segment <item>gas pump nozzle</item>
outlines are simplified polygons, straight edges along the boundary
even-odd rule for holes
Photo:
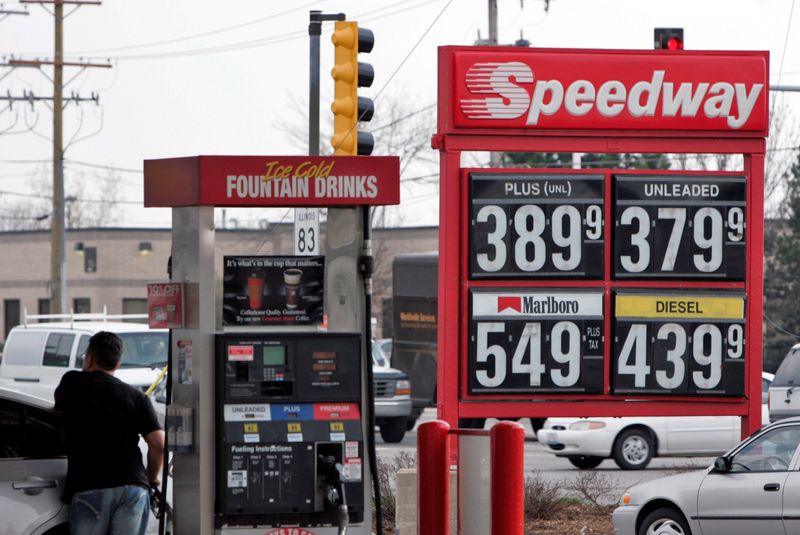
[[[325,476],[327,488],[325,494],[327,500],[332,506],[336,507],[338,530],[338,535],[345,535],[349,524],[349,516],[345,490],[343,482],[345,478],[342,464],[337,462],[334,456],[329,455],[327,456],[319,455],[319,462],[324,468],[323,475]]]

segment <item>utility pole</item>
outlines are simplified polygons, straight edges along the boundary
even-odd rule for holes
[[[488,0],[488,13],[489,35],[489,42],[490,46],[497,46],[498,44],[497,10],[497,0]]]
[[[497,0],[488,0],[488,16],[489,46],[498,46],[498,23]],[[501,163],[501,154],[497,152],[490,152],[490,167],[495,168],[500,167]]]
[[[57,314],[67,312],[66,280],[64,182],[63,112],[64,103],[63,94],[63,67],[66,65],[84,68],[91,67],[110,67],[110,65],[78,62],[65,63],[63,51],[63,33],[64,5],[74,5],[76,10],[83,5],[100,5],[100,0],[20,0],[24,4],[52,4],[54,20],[54,56],[52,61],[9,61],[11,65],[37,67],[44,65],[52,65],[54,70],[53,83],[53,185],[51,237],[51,302],[52,312]]]

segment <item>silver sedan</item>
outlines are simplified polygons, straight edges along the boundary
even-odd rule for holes
[[[761,534],[800,535],[800,433],[800,417],[780,421],[760,430],[723,456],[716,459],[714,465],[705,470],[661,478],[634,486],[623,495],[621,505],[612,513],[616,535],[748,535]]]

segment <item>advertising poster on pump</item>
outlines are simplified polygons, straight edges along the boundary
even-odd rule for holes
[[[223,304],[223,324],[241,326],[298,325],[312,325],[321,323],[323,314],[324,256],[224,256]]]

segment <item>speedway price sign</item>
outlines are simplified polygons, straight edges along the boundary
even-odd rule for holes
[[[491,395],[560,394],[659,395],[740,397],[745,395],[745,282],[747,269],[747,176],[733,173],[603,170],[592,171],[502,170],[466,170],[468,210],[464,215],[467,240],[466,276],[468,282],[467,393],[474,396]],[[690,291],[681,288],[684,280],[696,284],[738,284],[738,292],[710,287]],[[635,287],[640,282],[651,289]]]
[[[446,46],[438,48],[438,123],[431,144],[440,151],[438,393],[439,415],[453,425],[461,418],[516,417],[657,416],[696,414],[701,399],[705,415],[742,415],[744,433],[759,428],[763,324],[764,147],[769,125],[769,53],[761,51],[685,51],[554,49]],[[618,161],[613,155],[721,154],[741,156],[741,164],[729,170],[590,168],[471,168],[463,166],[464,153],[476,151],[528,154],[587,153],[585,162]]]

